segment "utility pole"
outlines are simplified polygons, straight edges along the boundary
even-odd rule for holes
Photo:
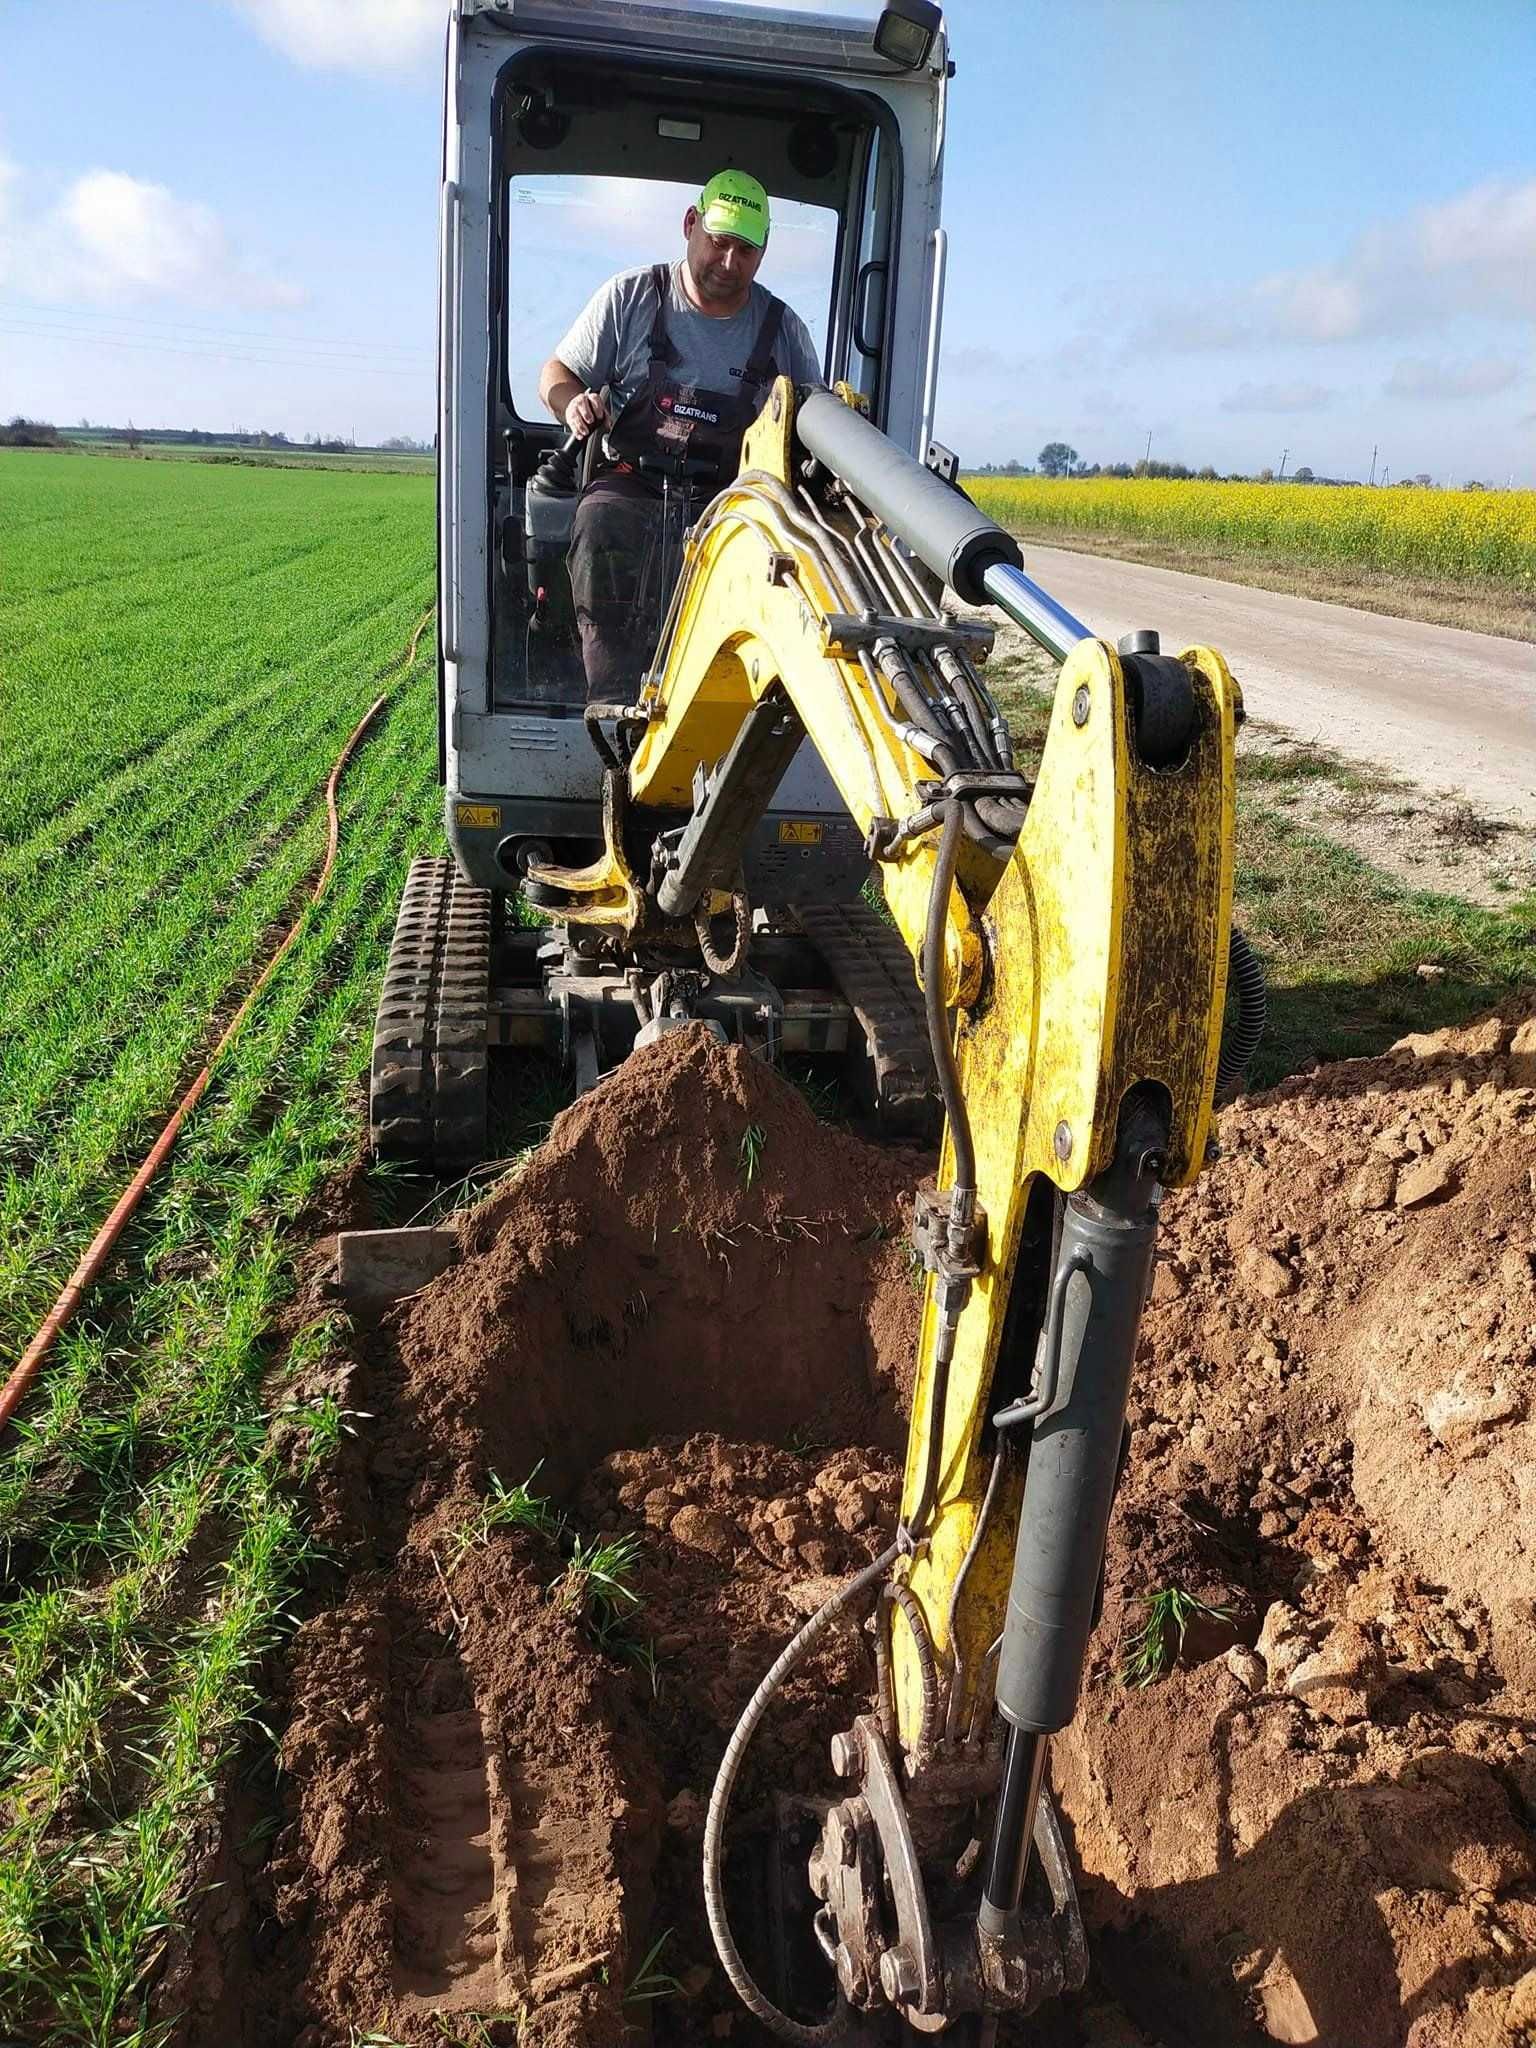
[[[1288,447],[1283,450],[1278,477],[1278,481],[1283,482],[1289,452]]]
[[[1376,468],[1378,449],[1378,444],[1373,444],[1370,471],[1370,484],[1375,485]]]
[[[1146,451],[1144,460],[1148,463],[1150,462],[1150,453],[1152,442],[1152,431],[1148,430],[1146,445]]]

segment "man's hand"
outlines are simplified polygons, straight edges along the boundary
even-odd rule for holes
[[[594,431],[611,423],[607,405],[599,394],[581,389],[564,408],[563,417],[567,429],[579,439],[583,440]]]

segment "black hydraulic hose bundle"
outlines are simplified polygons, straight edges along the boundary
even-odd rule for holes
[[[895,602],[892,585],[908,590],[910,607],[937,621],[943,614],[926,599],[911,572],[892,549],[883,576],[873,575],[859,543],[882,547],[855,492],[843,492],[844,505],[861,530],[855,535],[843,530],[807,489],[790,490],[770,478],[753,474],[738,481],[734,496],[749,495],[782,521],[813,561],[840,603],[856,614],[877,615],[883,605]],[[876,642],[873,655],[906,720],[932,742],[931,760],[944,776],[969,770],[996,771],[1005,765],[999,758],[1002,743],[989,744],[986,736],[1002,724],[972,664],[961,651],[942,650],[938,664],[942,672],[951,661],[953,670],[937,679],[937,689],[925,687],[923,661],[912,661],[893,638]],[[966,805],[965,830],[997,856],[1006,855],[1009,834],[1016,833],[1020,818],[1004,813],[993,798]],[[940,495],[959,496],[931,478]],[[860,422],[889,451],[884,436]],[[946,708],[946,698],[954,701],[954,717]]]
[[[1237,1013],[1229,1036],[1223,1042],[1219,1056],[1216,1085],[1218,1098],[1231,1095],[1243,1084],[1249,1064],[1262,1038],[1267,1020],[1267,988],[1262,965],[1244,934],[1234,927],[1230,934],[1229,961],[1229,985],[1236,997]]]

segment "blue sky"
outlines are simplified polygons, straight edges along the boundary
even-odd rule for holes
[[[1032,458],[1045,439],[1062,438],[1100,462],[1156,454],[1226,469],[1306,463],[1320,474],[1366,475],[1374,443],[1391,473],[1536,485],[1536,6],[1523,0],[962,0],[949,11],[956,62],[945,180],[951,263],[938,429],[970,459]],[[380,436],[431,431],[441,0],[71,0],[0,0],[0,413]],[[551,348],[576,308],[564,279],[547,316]]]

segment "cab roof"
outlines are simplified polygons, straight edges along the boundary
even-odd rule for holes
[[[830,14],[761,4],[751,0],[599,0],[457,0],[460,19],[502,27],[519,36],[607,44],[660,53],[735,59],[765,68],[788,68],[896,79],[909,75],[877,54],[872,41],[880,10],[870,6],[855,14]],[[946,40],[941,30],[920,76],[943,78],[947,63]]]

